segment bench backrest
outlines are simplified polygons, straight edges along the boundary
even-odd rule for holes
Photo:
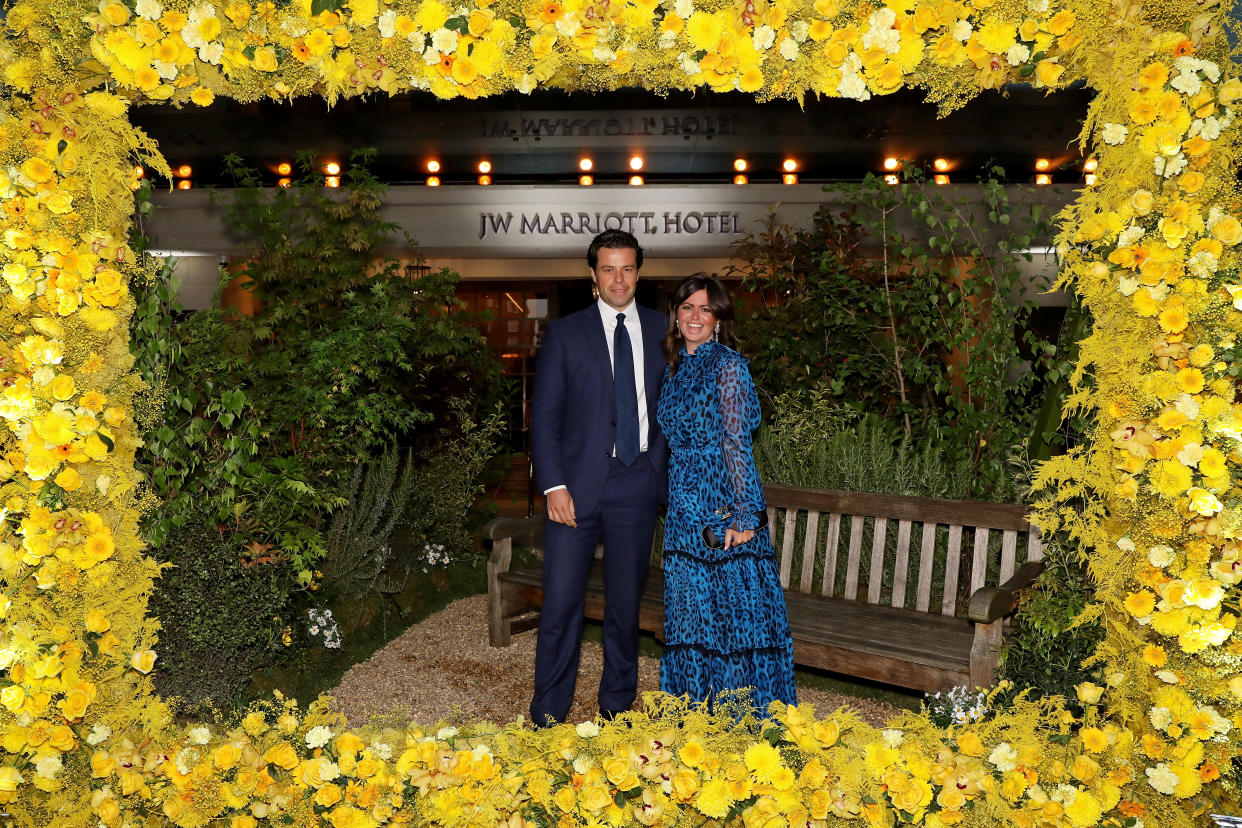
[[[779,558],[780,580],[785,589],[952,616],[964,612],[969,595],[981,587],[998,585],[1010,579],[1019,563],[1043,558],[1039,531],[1027,522],[1025,506],[765,485],[770,529]],[[911,545],[918,547],[918,563],[912,563]]]

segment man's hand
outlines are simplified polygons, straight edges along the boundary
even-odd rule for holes
[[[573,500],[568,490],[563,488],[548,492],[546,496],[546,505],[548,517],[554,521],[576,529],[576,518]]]
[[[726,530],[724,549],[727,550],[734,546],[740,546],[750,541],[754,537],[755,533],[753,530],[741,531],[730,528]]]

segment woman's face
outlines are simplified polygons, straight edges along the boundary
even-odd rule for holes
[[[696,347],[712,337],[717,319],[711,309],[706,289],[700,289],[689,296],[677,309],[677,323],[686,344],[686,352],[693,353]]]

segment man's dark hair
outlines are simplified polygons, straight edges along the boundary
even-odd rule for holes
[[[610,229],[602,232],[596,236],[589,245],[586,257],[589,266],[593,271],[597,265],[599,250],[604,248],[615,249],[634,249],[636,256],[636,268],[641,269],[643,262],[643,250],[635,236],[628,232],[617,229]]]

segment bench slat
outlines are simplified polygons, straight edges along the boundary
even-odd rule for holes
[[[837,490],[816,490],[767,484],[764,488],[766,503],[780,506],[868,517],[883,517],[891,519],[906,519],[916,522],[934,521],[939,523],[1006,530],[1027,531],[1026,507],[1021,505],[841,491]]]
[[[782,588],[788,588],[790,583],[796,523],[798,510],[794,508],[788,508],[784,510],[785,516],[781,551],[779,577]]]
[[[1016,563],[1017,532],[1011,530],[1003,533],[999,583],[1002,584],[1008,581],[1015,571]]]
[[[897,547],[891,605],[897,608],[903,607],[905,603],[905,595],[907,584],[911,527],[911,520],[900,520],[898,526]]]
[[[923,612],[928,612],[930,607],[931,589],[934,561],[937,523],[925,522],[922,526],[922,539],[920,556],[919,577],[916,598],[916,610]]]
[[[820,513],[811,509],[808,513],[806,533],[803,549],[799,588],[802,593],[811,593],[817,549],[818,528]]]
[[[862,536],[863,531],[864,517],[859,515],[854,515],[851,519],[851,530],[848,550],[847,567],[844,597],[851,600],[856,600],[858,591]]]
[[[887,522],[886,518],[875,518],[873,528],[873,538],[870,571],[868,583],[868,603],[879,604],[883,585],[883,576]]]
[[[1030,562],[1038,561],[1043,559],[1042,546],[1042,539],[1037,527],[1032,526],[1028,534],[1028,542],[1027,561]]]
[[[827,597],[833,596],[836,588],[836,572],[838,561],[838,552],[841,516],[835,512],[829,515],[827,540],[825,546],[825,566],[822,578],[821,589],[821,594]]]
[[[976,528],[975,534],[970,586],[971,593],[984,587],[986,583],[988,556],[988,547],[990,530],[983,528]]]
[[[948,554],[946,560],[944,591],[942,599],[942,615],[955,615],[959,574],[961,563],[961,550],[962,528],[961,524],[950,524],[948,538]]]

